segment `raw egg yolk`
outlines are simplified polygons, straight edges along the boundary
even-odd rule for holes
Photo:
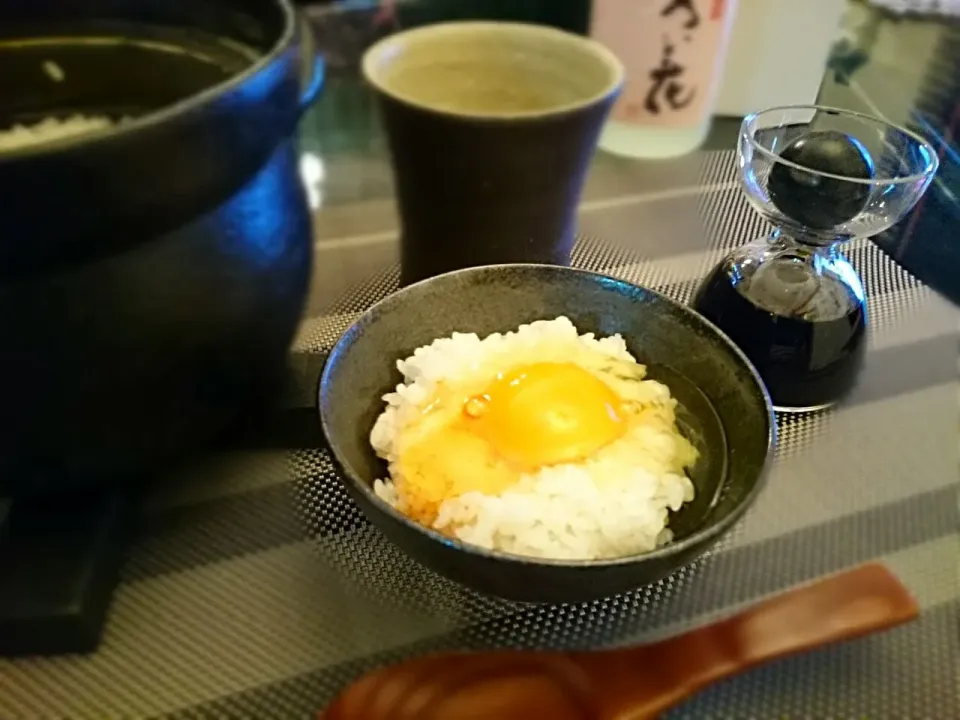
[[[518,473],[506,463],[490,461],[495,454],[489,444],[481,437],[457,427],[445,427],[419,443],[406,448],[397,461],[399,471],[395,475],[395,486],[407,515],[427,526],[432,524],[443,501],[470,492],[478,492],[489,495],[498,495],[518,481]]]
[[[608,385],[588,371],[574,364],[545,362],[521,366],[501,375],[481,394],[467,399],[462,409],[468,429],[484,438],[504,459],[528,468],[571,462],[583,459],[619,437],[626,428],[620,413],[621,399]]]

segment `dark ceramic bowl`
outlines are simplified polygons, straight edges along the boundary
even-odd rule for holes
[[[728,530],[754,500],[762,486],[775,441],[775,421],[769,398],[755,370],[738,349],[716,328],[689,309],[657,293],[608,277],[576,269],[536,265],[502,265],[467,269],[439,276],[407,287],[372,307],[343,335],[331,352],[319,386],[323,430],[349,491],[368,519],[405,552],[431,569],[480,592],[514,600],[541,602],[577,602],[627,591],[658,580],[700,556]],[[670,522],[676,540],[647,554],[600,561],[549,561],[494,552],[450,540],[407,519],[378,498],[371,489],[374,479],[387,476],[385,466],[368,443],[370,431],[383,406],[381,398],[402,380],[394,364],[417,348],[456,331],[483,335],[515,329],[521,324],[564,315],[570,318],[580,331],[605,336],[620,332],[633,355],[648,366],[650,377],[666,383],[681,405],[677,423],[702,453],[690,476],[697,490],[696,499],[673,515]]]

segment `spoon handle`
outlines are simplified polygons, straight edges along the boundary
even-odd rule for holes
[[[629,718],[633,720],[652,718],[708,685],[766,662],[893,627],[913,619],[918,613],[917,605],[904,586],[881,564],[868,564],[794,589],[764,601],[724,620],[654,644],[610,652],[585,653],[573,657],[589,677],[601,700],[598,718]]]
[[[917,616],[917,606],[901,583],[883,566],[872,564],[827,578],[774,597],[732,617],[661,642],[629,649],[578,653],[522,652],[458,653],[423,657],[370,673],[345,690],[327,710],[319,715],[320,720],[524,720],[543,717],[553,720],[649,720],[713,682],[771,660],[898,625]]]

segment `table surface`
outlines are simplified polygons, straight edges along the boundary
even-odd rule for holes
[[[857,240],[848,249],[867,286],[871,331],[867,366],[852,398],[826,414],[779,418],[780,442],[769,486],[733,532],[708,556],[652,587],[583,605],[525,606],[477,596],[422,569],[390,545],[363,519],[341,487],[325,451],[309,448],[289,452],[250,450],[210,458],[154,492],[147,502],[99,652],[91,656],[0,662],[0,718],[215,717],[306,718],[358,673],[385,662],[436,649],[495,647],[597,647],[646,641],[705,622],[774,592],[868,560],[882,560],[910,587],[923,610],[919,621],[893,631],[769,666],[715,687],[670,713],[668,718],[958,718],[959,595],[957,507],[957,309],[916,275],[925,271],[903,247],[947,245],[939,228],[953,223],[958,208],[949,182],[934,187],[923,214],[878,243]],[[736,188],[731,122],[719,121],[706,151],[677,161],[650,164],[598,155],[581,206],[577,263],[687,298],[698,278],[725,251],[765,231]],[[351,77],[337,77],[303,126],[304,169],[317,210],[314,288],[296,349],[322,354],[365,306],[396,287],[396,219],[388,162],[369,95]],[[934,113],[926,122],[943,132],[950,125]]]

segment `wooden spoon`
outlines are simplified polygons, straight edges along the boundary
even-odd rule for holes
[[[554,720],[649,720],[712,683],[770,660],[899,625],[914,618],[919,609],[904,586],[882,565],[870,564],[786,592],[727,619],[654,644],[634,648],[591,652],[497,652],[440,654],[415,659],[365,675],[342,692],[318,718],[322,720],[528,720],[539,717]]]

